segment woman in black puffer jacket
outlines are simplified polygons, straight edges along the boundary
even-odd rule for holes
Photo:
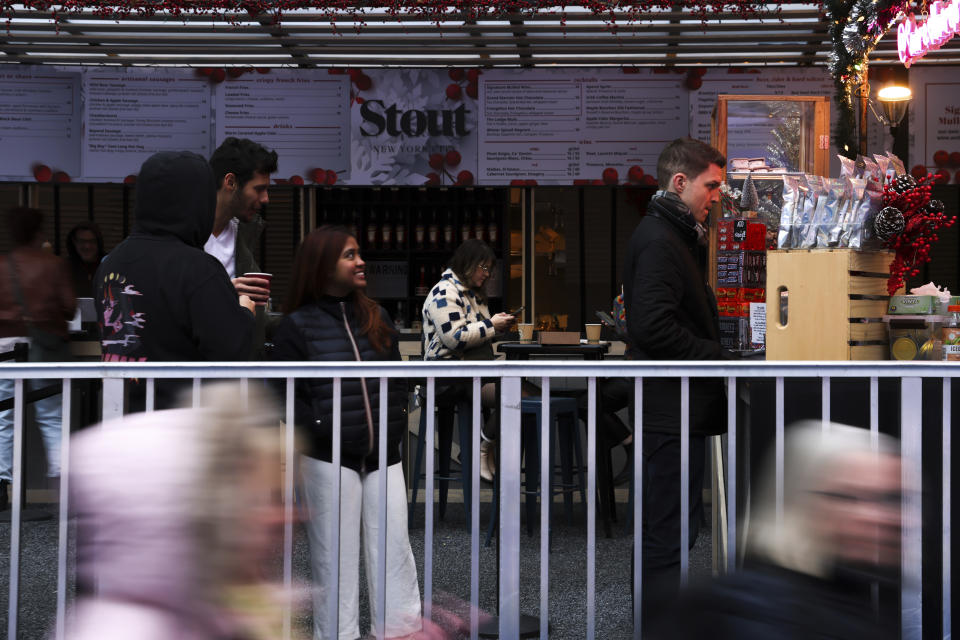
[[[331,495],[335,471],[331,464],[333,412],[333,379],[297,379],[295,390],[295,418],[304,444],[300,464],[308,521],[314,583],[314,638],[359,638],[359,557],[362,538],[372,621],[379,621],[376,597],[379,582],[377,539],[379,488],[379,379],[347,379],[342,382],[341,407],[341,496]],[[365,270],[356,239],[343,229],[323,226],[307,236],[297,255],[286,313],[274,337],[273,359],[289,361],[355,361],[400,360],[396,336],[386,311],[365,295]],[[421,630],[420,601],[416,568],[408,537],[406,489],[400,462],[400,441],[407,426],[405,382],[394,379],[389,383],[388,412],[388,455],[386,600],[387,604],[385,638],[404,637]],[[326,594],[332,579],[330,558],[332,512],[340,508],[339,629],[331,629]]]

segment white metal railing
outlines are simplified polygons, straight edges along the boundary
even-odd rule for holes
[[[65,617],[71,381],[81,379],[103,379],[103,421],[122,416],[124,378],[147,379],[147,409],[154,407],[154,380],[168,378],[194,378],[194,405],[198,402],[201,379],[241,379],[244,395],[248,379],[285,379],[285,521],[283,544],[283,576],[286,587],[292,586],[294,459],[294,380],[298,378],[332,378],[334,391],[333,466],[340,466],[339,404],[342,378],[379,378],[383,398],[388,378],[426,378],[426,452],[434,451],[435,379],[473,378],[473,443],[480,441],[479,378],[501,378],[501,450],[514,453],[500,457],[499,520],[499,637],[516,637],[520,622],[520,465],[521,379],[542,378],[543,400],[548,402],[551,378],[586,378],[588,396],[587,461],[596,461],[596,378],[626,377],[635,379],[634,425],[642,424],[642,377],[680,378],[682,411],[681,430],[681,540],[688,540],[689,461],[689,379],[703,377],[726,378],[728,423],[726,508],[725,569],[735,571],[737,543],[737,425],[736,386],[738,379],[758,378],[775,379],[775,445],[777,505],[782,510],[784,447],[784,379],[822,378],[822,417],[827,422],[830,414],[829,390],[832,378],[869,378],[870,429],[876,438],[879,432],[878,379],[900,379],[902,398],[920,398],[922,378],[942,379],[942,551],[943,569],[941,621],[944,639],[951,636],[950,459],[951,381],[960,369],[949,363],[845,362],[759,362],[501,361],[491,362],[266,363],[0,364],[0,377],[15,380],[14,443],[10,553],[8,639],[17,638],[20,567],[20,534],[24,381],[31,379],[63,379],[63,436],[57,594],[57,635],[62,638]],[[922,625],[921,530],[905,527],[902,543],[901,638],[919,638]],[[923,464],[921,452],[921,415],[907,402],[901,402],[900,435],[904,485],[919,487]],[[479,620],[479,446],[473,446],[470,565],[470,636],[477,639]],[[595,638],[596,506],[596,465],[588,463],[587,524],[586,638]],[[433,596],[433,455],[426,455],[425,499],[424,617],[430,619]],[[540,572],[541,638],[547,638],[549,500],[541,500]],[[641,614],[641,535],[634,535],[634,637],[639,637]],[[640,531],[642,504],[642,438],[634,438],[635,530]],[[904,492],[902,511],[904,522],[923,521],[919,493]],[[381,467],[386,467],[387,415],[384,402],[379,415]],[[386,501],[380,501],[380,558],[384,558]],[[338,579],[329,587],[332,619],[336,621]],[[688,545],[680,544],[682,579],[688,573]],[[549,465],[541,464],[541,487],[549,486]],[[549,411],[542,411],[541,433],[549,434]],[[284,638],[291,637],[291,612],[285,612]],[[548,460],[549,436],[544,436],[541,460]],[[383,586],[377,595],[383,616],[385,597]],[[335,513],[332,531],[339,536],[339,516]],[[340,546],[335,538],[331,552],[334,560]],[[339,494],[339,474],[335,474],[334,492]],[[334,573],[339,576],[339,562],[333,560]]]

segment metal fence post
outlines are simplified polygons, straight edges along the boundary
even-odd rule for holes
[[[501,393],[501,418],[500,441],[501,451],[499,475],[500,483],[500,543],[501,547],[499,565],[500,574],[499,585],[499,634],[501,638],[518,638],[520,617],[519,607],[520,593],[519,559],[520,541],[520,502],[521,394],[521,378],[505,376],[502,380]]]

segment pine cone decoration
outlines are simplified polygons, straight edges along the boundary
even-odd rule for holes
[[[917,187],[916,181],[910,174],[901,174],[895,178],[891,186],[891,190],[897,194],[901,195]]]
[[[941,214],[945,211],[945,206],[943,202],[939,200],[932,199],[925,205],[920,209],[920,213],[927,214]]]
[[[876,235],[879,239],[885,242],[904,231],[905,225],[905,219],[901,211],[893,207],[886,207],[876,214],[874,221],[874,227]]]

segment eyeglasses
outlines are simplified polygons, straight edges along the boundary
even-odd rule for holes
[[[485,273],[485,274],[490,275],[492,267],[484,265],[479,265],[478,268]]]

